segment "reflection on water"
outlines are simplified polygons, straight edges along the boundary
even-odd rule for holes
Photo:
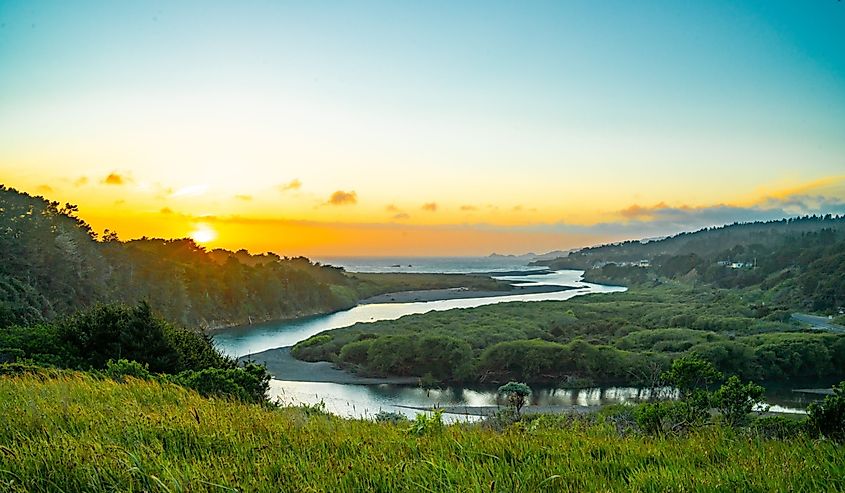
[[[455,308],[467,308],[512,301],[531,301],[564,300],[589,293],[608,293],[624,291],[625,287],[598,285],[581,282],[583,271],[563,270],[544,275],[505,277],[501,279],[527,281],[531,284],[570,286],[576,286],[580,289],[548,293],[527,294],[465,299],[446,300],[427,302],[378,304],[359,305],[351,309],[331,314],[279,322],[271,322],[227,329],[214,333],[215,344],[226,354],[237,357],[279,347],[289,346],[325,330],[349,326],[361,322],[373,322],[381,320],[394,320],[405,315],[447,310]]]
[[[328,411],[343,417],[362,418],[371,417],[381,411],[396,412],[411,417],[420,412],[412,407],[479,406],[505,406],[493,387],[481,388],[452,387],[444,389],[427,391],[418,387],[399,385],[360,385],[272,380],[270,394],[272,399],[290,405],[324,403]],[[634,387],[597,387],[580,389],[535,388],[530,400],[530,405],[569,407],[579,406],[596,408],[607,405],[647,401],[651,396],[651,390]],[[806,405],[820,397],[778,389],[766,391],[765,399],[772,412],[803,413]],[[677,393],[670,388],[659,388],[657,397],[673,399],[677,397]],[[463,415],[444,416],[452,421],[466,419]]]

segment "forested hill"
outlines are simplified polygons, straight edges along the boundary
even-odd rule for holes
[[[629,284],[658,284],[667,280],[690,283],[705,283],[722,288],[754,288],[766,291],[769,302],[790,308],[837,314],[845,309],[845,216],[826,215],[794,218],[777,221],[739,224],[682,234],[666,239],[643,243],[637,241],[584,249],[548,263],[552,268],[578,268],[586,270],[585,278],[592,281]]]
[[[286,258],[273,254],[251,255],[245,251],[206,250],[189,239],[142,239],[122,242],[112,233],[99,239],[90,226],[77,216],[78,208],[70,204],[63,205],[0,185],[0,327],[16,324],[27,325],[70,313],[98,302],[135,302],[146,299],[154,309],[169,320],[197,328],[290,317],[329,311],[352,306],[357,300],[352,279],[338,268],[316,264],[305,258]]]
[[[553,268],[564,268],[569,267],[588,268],[599,262],[638,262],[642,260],[652,260],[662,256],[672,256],[693,254],[703,257],[724,253],[736,247],[754,247],[747,250],[753,252],[756,247],[770,247],[782,244],[785,238],[798,237],[806,233],[828,230],[833,231],[835,239],[845,238],[845,216],[828,214],[823,216],[813,215],[762,222],[736,223],[724,226],[707,228],[692,232],[683,232],[676,235],[658,240],[634,240],[585,248],[571,253],[567,256],[549,260],[541,260],[533,263],[540,265],[547,265]]]

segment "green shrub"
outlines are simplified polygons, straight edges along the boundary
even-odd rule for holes
[[[646,403],[635,407],[633,411],[633,418],[641,432],[651,435],[661,434],[679,431],[679,425],[683,420],[679,419],[678,402],[665,401],[665,402]]]
[[[216,350],[209,336],[173,326],[153,314],[149,306],[144,302],[132,307],[118,304],[97,306],[49,324],[43,324],[30,327],[12,327],[0,332],[0,345],[23,353],[25,357],[39,364],[55,367],[104,370],[109,360],[125,359],[147,365],[151,371],[159,373],[176,373],[186,370],[200,370],[204,368],[234,368],[234,362]]]
[[[750,426],[750,430],[763,438],[784,440],[802,436],[807,432],[807,418],[798,418],[782,416],[763,416],[755,419]]]
[[[442,419],[443,410],[438,409],[428,414],[422,413],[418,413],[407,430],[410,435],[421,436],[439,434],[443,431],[444,425]]]
[[[338,359],[340,363],[355,365],[366,365],[368,353],[373,340],[367,339],[365,340],[355,341],[345,345],[340,351]]]
[[[808,427],[815,433],[839,441],[845,441],[845,382],[842,382],[833,388],[835,394],[825,397],[824,401],[811,403],[808,407]]]
[[[720,411],[723,419],[729,426],[736,427],[746,423],[749,415],[755,406],[759,405],[764,392],[763,387],[752,382],[744,383],[735,375],[728,378],[728,380],[718,389],[713,393],[713,403]]]
[[[172,382],[195,390],[201,395],[208,397],[216,397],[229,398],[246,402],[261,403],[266,403],[270,377],[264,366],[249,363],[242,367],[236,368],[209,368],[198,371],[189,370],[170,377]]]
[[[111,359],[107,361],[104,373],[107,377],[117,381],[125,381],[126,377],[148,380],[152,378],[152,374],[148,371],[148,366],[131,360],[122,359],[115,361]]]
[[[20,360],[24,359],[25,353],[23,350],[16,348],[0,348],[0,364],[5,363],[14,363]]]
[[[664,372],[661,378],[668,383],[678,389],[681,399],[685,399],[695,391],[704,389],[722,378],[722,374],[716,369],[712,363],[696,356],[684,356],[674,360],[670,370]]]

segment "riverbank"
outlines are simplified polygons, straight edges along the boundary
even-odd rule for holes
[[[400,377],[378,378],[360,376],[334,367],[332,363],[326,362],[307,362],[295,359],[290,353],[291,347],[287,346],[264,351],[239,358],[238,361],[252,361],[265,365],[269,373],[278,380],[301,382],[315,382],[364,385],[393,384],[413,385],[418,383],[418,377]]]
[[[402,303],[425,302],[460,299],[483,298],[518,295],[551,293],[577,289],[579,287],[543,285],[529,285],[525,286],[515,285],[508,291],[480,290],[475,290],[464,288],[432,289],[428,290],[403,291],[378,295],[359,301],[360,304]]]
[[[453,405],[428,407],[418,406],[396,405],[395,407],[406,409],[429,412],[437,410],[441,411],[446,414],[481,417],[490,417],[495,415],[507,406],[471,406]],[[597,410],[596,406],[564,405],[528,405],[522,408],[521,413],[525,415],[544,414],[588,414]]]

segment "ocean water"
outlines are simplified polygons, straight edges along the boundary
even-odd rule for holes
[[[350,272],[363,272],[378,273],[393,272],[416,273],[475,273],[534,270],[542,267],[528,265],[530,259],[523,257],[329,257],[313,259],[322,263],[343,267]]]

